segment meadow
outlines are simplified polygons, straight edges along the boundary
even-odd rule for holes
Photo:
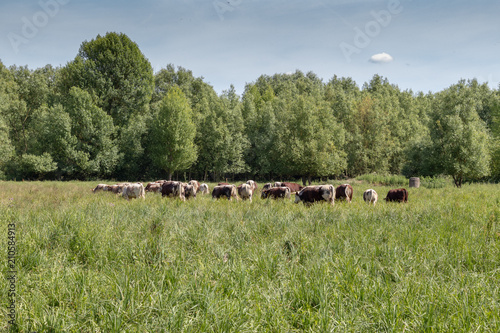
[[[352,204],[337,201],[333,207],[321,203],[306,207],[291,200],[281,201],[261,200],[258,195],[253,202],[213,201],[209,195],[185,202],[147,192],[145,200],[125,200],[110,193],[94,193],[90,191],[98,182],[0,182],[0,199],[1,243],[4,260],[0,282],[0,331],[39,332],[500,332],[500,186],[491,184],[464,185],[460,190],[449,185],[434,188],[409,188],[409,203],[386,203],[383,199],[391,186],[375,185],[365,180],[353,182],[354,195]],[[15,224],[16,250],[16,326],[8,325],[7,224]],[[376,207],[366,205],[362,199],[362,192],[372,187],[380,194]]]

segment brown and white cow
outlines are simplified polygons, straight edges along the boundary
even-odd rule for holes
[[[195,193],[197,193],[199,189],[200,185],[200,183],[198,181],[194,180],[190,180],[188,183],[188,185],[192,185],[194,189]]]
[[[161,188],[162,184],[160,183],[154,182],[149,182],[145,188],[145,191],[148,192],[161,193]]]
[[[275,199],[282,198],[286,198],[290,199],[291,197],[291,192],[289,188],[287,187],[273,187],[275,188],[270,188],[262,191],[261,196],[262,199],[270,198]]]
[[[408,192],[405,188],[401,188],[399,189],[395,189],[389,190],[389,191],[385,199],[387,202],[392,201],[403,202],[407,202],[408,200]]]
[[[276,182],[275,185],[275,187],[289,187],[292,193],[301,191],[304,187],[299,184],[290,182]]]
[[[378,199],[378,195],[376,191],[372,189],[367,189],[363,194],[363,198],[365,202],[369,204],[371,203],[375,206]]]
[[[137,183],[133,184],[127,185],[123,187],[122,196],[128,200],[131,198],[140,198],[145,199],[145,192],[144,187],[142,183]]]
[[[351,185],[349,184],[342,184],[337,187],[335,193],[335,199],[338,200],[345,200],[350,203],[351,203],[353,194],[353,189]]]
[[[177,197],[184,201],[185,201],[185,188],[181,182],[175,181],[167,181],[162,184],[161,194],[162,192],[162,197]]]
[[[302,202],[306,205],[310,205],[318,201],[324,201],[329,202],[333,207],[335,198],[335,189],[333,185],[321,185],[317,186],[309,186],[305,187],[297,193],[296,192],[295,203]]]
[[[238,186],[237,189],[238,194],[242,200],[246,200],[248,199],[251,203],[252,199],[254,190],[252,186],[246,183]]]
[[[206,183],[202,183],[199,188],[198,191],[202,194],[208,194],[209,192],[209,187]]]
[[[249,180],[245,183],[251,186],[253,190],[254,191],[255,191],[259,188],[258,187],[256,182],[252,180]]]
[[[197,192],[194,185],[191,185],[189,184],[185,186],[183,184],[184,190],[184,194],[186,199],[193,198],[195,199],[196,197]]]
[[[110,187],[106,184],[99,184],[93,189],[90,190],[94,193],[96,193],[100,191],[108,191],[108,187]]]
[[[264,185],[262,190],[264,191],[274,187],[272,183],[267,183]]]
[[[108,187],[108,191],[109,191],[115,194],[121,194],[123,190],[124,187],[128,185],[111,185],[109,186]]]
[[[238,201],[237,193],[237,189],[235,185],[222,185],[218,186],[215,186],[212,192],[212,198],[214,199],[218,199],[222,197],[227,197],[228,200],[232,200],[232,198],[234,198]]]

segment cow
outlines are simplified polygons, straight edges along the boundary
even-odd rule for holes
[[[208,194],[209,192],[209,187],[206,183],[202,183],[199,188],[198,191],[202,194]]]
[[[146,193],[147,192],[150,192],[161,193],[161,188],[162,184],[161,183],[153,182],[149,182],[145,188]]]
[[[408,200],[408,192],[405,188],[401,188],[399,189],[395,189],[389,190],[389,191],[385,199],[387,202],[392,201],[403,202],[407,202]]]
[[[232,185],[226,182],[221,182],[217,184],[219,185],[218,186],[230,185]]]
[[[232,200],[233,196],[237,201],[238,199],[237,194],[237,190],[235,185],[222,185],[218,186],[215,186],[212,192],[212,198],[214,199],[218,199],[223,196],[227,197],[228,200]]]
[[[238,186],[237,189],[238,194],[242,199],[243,200],[249,199],[250,202],[252,202],[253,192],[254,191],[252,186],[246,183]]]
[[[335,195],[335,189],[333,185],[321,185],[317,186],[308,186],[303,188],[303,189],[296,193],[295,202],[296,203],[302,202],[306,205],[310,205],[317,201],[325,201],[329,202],[332,206],[334,205]]]
[[[167,180],[158,180],[154,182],[157,183],[164,184],[162,183],[167,182]]]
[[[272,183],[266,183],[263,187],[263,191],[267,190],[274,187]]]
[[[123,190],[124,187],[128,185],[111,185],[109,186],[108,187],[108,191],[109,191],[115,194],[121,194]]]
[[[270,188],[262,191],[261,196],[262,199],[271,198],[275,199],[282,198],[286,198],[290,199],[291,197],[291,192],[289,188],[287,187],[277,187],[273,188]]]
[[[335,200],[345,200],[350,203],[351,203],[353,194],[353,189],[351,185],[347,184],[342,184],[344,185],[340,185],[336,188],[335,195]]]
[[[93,189],[90,190],[94,193],[96,193],[100,191],[108,191],[108,188],[109,186],[105,184],[99,184]]]
[[[188,199],[192,197],[192,198],[196,198],[197,191],[196,190],[194,186],[189,184],[185,186],[183,184],[184,189],[184,193],[185,199]]]
[[[276,182],[275,185],[275,187],[289,187],[292,193],[297,192],[298,192],[304,188],[304,187],[296,183],[286,182]]]
[[[185,201],[185,188],[181,182],[175,181],[167,181],[162,184],[161,194],[162,192],[162,197],[177,197],[181,199],[183,201]]]
[[[257,183],[256,182],[252,180],[249,180],[245,183],[251,186],[253,190],[254,191],[258,189]]]
[[[140,198],[145,199],[145,192],[144,187],[142,183],[137,183],[133,184],[127,185],[123,187],[122,196],[128,200],[131,198]]]
[[[194,180],[190,180],[188,183],[188,185],[192,185],[194,188],[195,193],[197,193],[199,189],[200,185],[200,183],[198,181]]]
[[[372,189],[367,189],[363,194],[363,198],[365,202],[369,204],[371,203],[375,206],[378,199],[378,195],[376,191]]]

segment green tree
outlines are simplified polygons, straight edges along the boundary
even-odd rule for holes
[[[75,149],[81,153],[85,153],[88,157],[87,167],[80,171],[86,176],[106,177],[111,175],[118,163],[118,146],[113,138],[115,130],[112,118],[101,109],[95,105],[89,93],[77,87],[72,87],[64,100],[64,108],[71,118],[71,134],[77,138]]]
[[[438,94],[433,104],[432,121],[430,130],[432,141],[432,161],[438,170],[444,174],[452,176],[457,187],[461,187],[464,179],[477,179],[490,175],[490,135],[485,123],[478,115],[478,110],[482,108],[482,101],[471,87],[471,81],[467,83],[463,80]]]
[[[188,169],[197,160],[197,147],[195,146],[194,139],[196,135],[196,127],[192,119],[192,112],[187,99],[182,91],[177,87],[172,87],[160,103],[158,112],[154,117],[150,133],[151,141],[150,151],[152,160],[155,165],[168,173],[168,178],[171,179],[173,172]]]
[[[60,71],[58,78],[58,91],[63,95],[67,94],[71,88],[75,86],[87,91],[96,98],[97,106],[112,116],[115,125],[121,127],[127,125],[129,120],[134,114],[146,112],[154,89],[154,79],[151,64],[141,52],[137,44],[131,41],[126,35],[109,32],[104,37],[99,35],[93,40],[83,42],[75,59]]]

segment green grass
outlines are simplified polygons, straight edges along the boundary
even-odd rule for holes
[[[409,189],[408,204],[388,203],[382,201],[389,187],[355,183],[353,203],[337,202],[333,208],[320,203],[309,208],[291,201],[265,201],[255,197],[254,202],[213,201],[208,195],[186,203],[147,192],[146,200],[126,200],[108,193],[91,194],[90,189],[97,183],[83,182],[1,182],[0,187],[0,219],[3,223],[3,247],[7,247],[7,223],[15,222],[17,243],[17,331],[22,332],[326,332],[500,332],[500,228],[499,224],[500,187],[496,185],[465,185],[460,190],[452,187]],[[1,330],[7,330],[7,280],[2,276],[0,286],[2,309],[0,316]],[[372,187],[379,193],[379,201],[374,208],[361,201],[363,190]],[[3,276],[9,269],[4,265]]]

